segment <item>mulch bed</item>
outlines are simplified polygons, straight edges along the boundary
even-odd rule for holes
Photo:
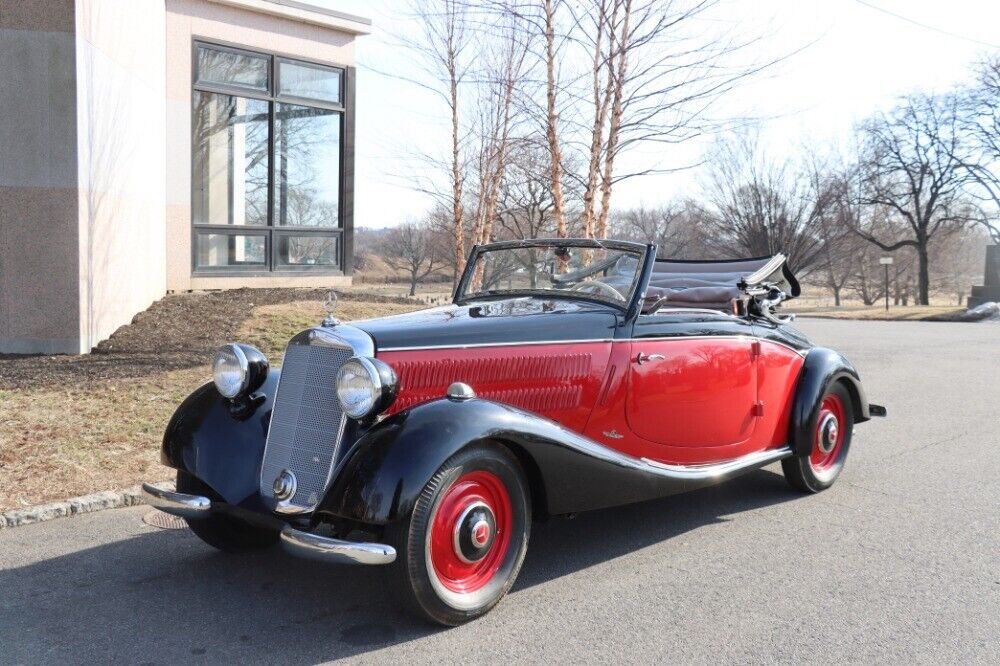
[[[255,306],[270,305],[306,300],[323,300],[328,289],[296,289],[290,288],[258,289],[244,288],[231,290],[168,295],[137,315],[130,324],[120,327],[109,339],[102,342],[90,354],[78,356],[0,355],[0,390],[15,390],[107,379],[123,379],[141,377],[154,373],[204,365],[208,356],[219,346],[233,339]],[[338,297],[345,300],[391,303],[413,303],[408,299],[354,291],[349,292],[337,291]]]

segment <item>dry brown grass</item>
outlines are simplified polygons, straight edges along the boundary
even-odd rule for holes
[[[841,307],[825,306],[801,306],[796,302],[788,305],[782,312],[793,312],[802,316],[841,319],[874,320],[890,320],[894,321],[905,320],[919,321],[944,315],[950,315],[964,312],[966,308],[957,308],[953,306],[891,306],[888,313],[883,306],[846,305]]]
[[[13,378],[0,385],[0,511],[8,510],[103,490],[130,486],[145,480],[164,480],[173,473],[159,464],[159,447],[164,426],[177,405],[193,389],[210,379],[208,364],[211,348],[181,339],[180,343],[201,363],[187,361],[188,368],[155,370],[148,354],[119,352],[78,357],[40,357],[0,360],[0,379]],[[322,320],[323,310],[320,300],[254,306],[240,326],[236,338],[258,346],[278,364],[286,341],[295,333]],[[336,314],[345,321],[415,310],[426,306],[416,303],[384,303],[342,300]],[[40,368],[38,381],[32,382],[28,376],[33,366]],[[190,337],[205,338],[204,331],[190,330]],[[58,369],[57,382],[50,372],[54,365]],[[173,337],[184,338],[176,331],[169,331]],[[143,326],[141,316],[133,326]],[[164,326],[163,319],[150,325]]]
[[[169,476],[159,463],[159,443],[167,420],[180,401],[206,379],[206,368],[194,368],[131,379],[86,380],[64,388],[42,387],[36,389],[0,390],[0,511],[102,490],[131,486],[142,480],[161,480]]]
[[[316,324],[324,318],[325,312],[321,301],[300,301],[291,303],[262,306],[255,308],[253,316],[245,322],[241,329],[239,339],[259,348],[271,359],[278,363],[289,338],[296,333]],[[340,301],[336,309],[336,317],[343,321],[348,321],[408,312],[428,306],[422,303],[378,303],[347,301]]]

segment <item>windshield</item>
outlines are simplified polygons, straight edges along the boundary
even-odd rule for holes
[[[626,307],[635,288],[643,250],[642,246],[631,247],[616,243],[613,248],[596,241],[568,241],[564,243],[540,241],[535,244],[528,241],[517,243],[501,243],[481,248],[473,258],[473,265],[468,269],[458,294],[458,300],[513,295],[533,295],[578,298],[608,303],[622,308]]]

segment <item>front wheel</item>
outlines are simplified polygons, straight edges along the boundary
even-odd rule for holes
[[[462,450],[445,462],[425,485],[409,518],[393,526],[391,540],[401,556],[396,564],[404,595],[417,612],[438,623],[453,626],[478,618],[495,606],[513,585],[525,557],[529,537],[531,512],[530,497],[524,475],[518,462],[505,448],[492,445],[477,445]]]
[[[782,460],[783,473],[791,485],[802,492],[817,493],[831,486],[842,471],[850,446],[854,421],[853,404],[846,388],[842,383],[836,383],[830,387],[821,399],[818,416],[813,434],[812,447],[808,456],[797,456]]]

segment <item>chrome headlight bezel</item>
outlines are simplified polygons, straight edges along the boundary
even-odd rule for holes
[[[384,412],[393,402],[397,394],[398,382],[395,372],[389,365],[375,358],[360,356],[354,356],[344,363],[338,371],[336,382],[337,397],[345,414],[352,419],[363,421]],[[345,400],[345,382],[349,381],[348,372],[368,379],[369,386],[366,398],[362,401]]]
[[[213,357],[212,364],[213,383],[220,394],[228,400],[236,400],[253,392],[265,382],[270,365],[262,352],[250,345],[238,343],[229,343],[220,348]],[[238,374],[227,377],[223,376],[225,372]],[[224,369],[220,366],[227,362],[230,367]]]

